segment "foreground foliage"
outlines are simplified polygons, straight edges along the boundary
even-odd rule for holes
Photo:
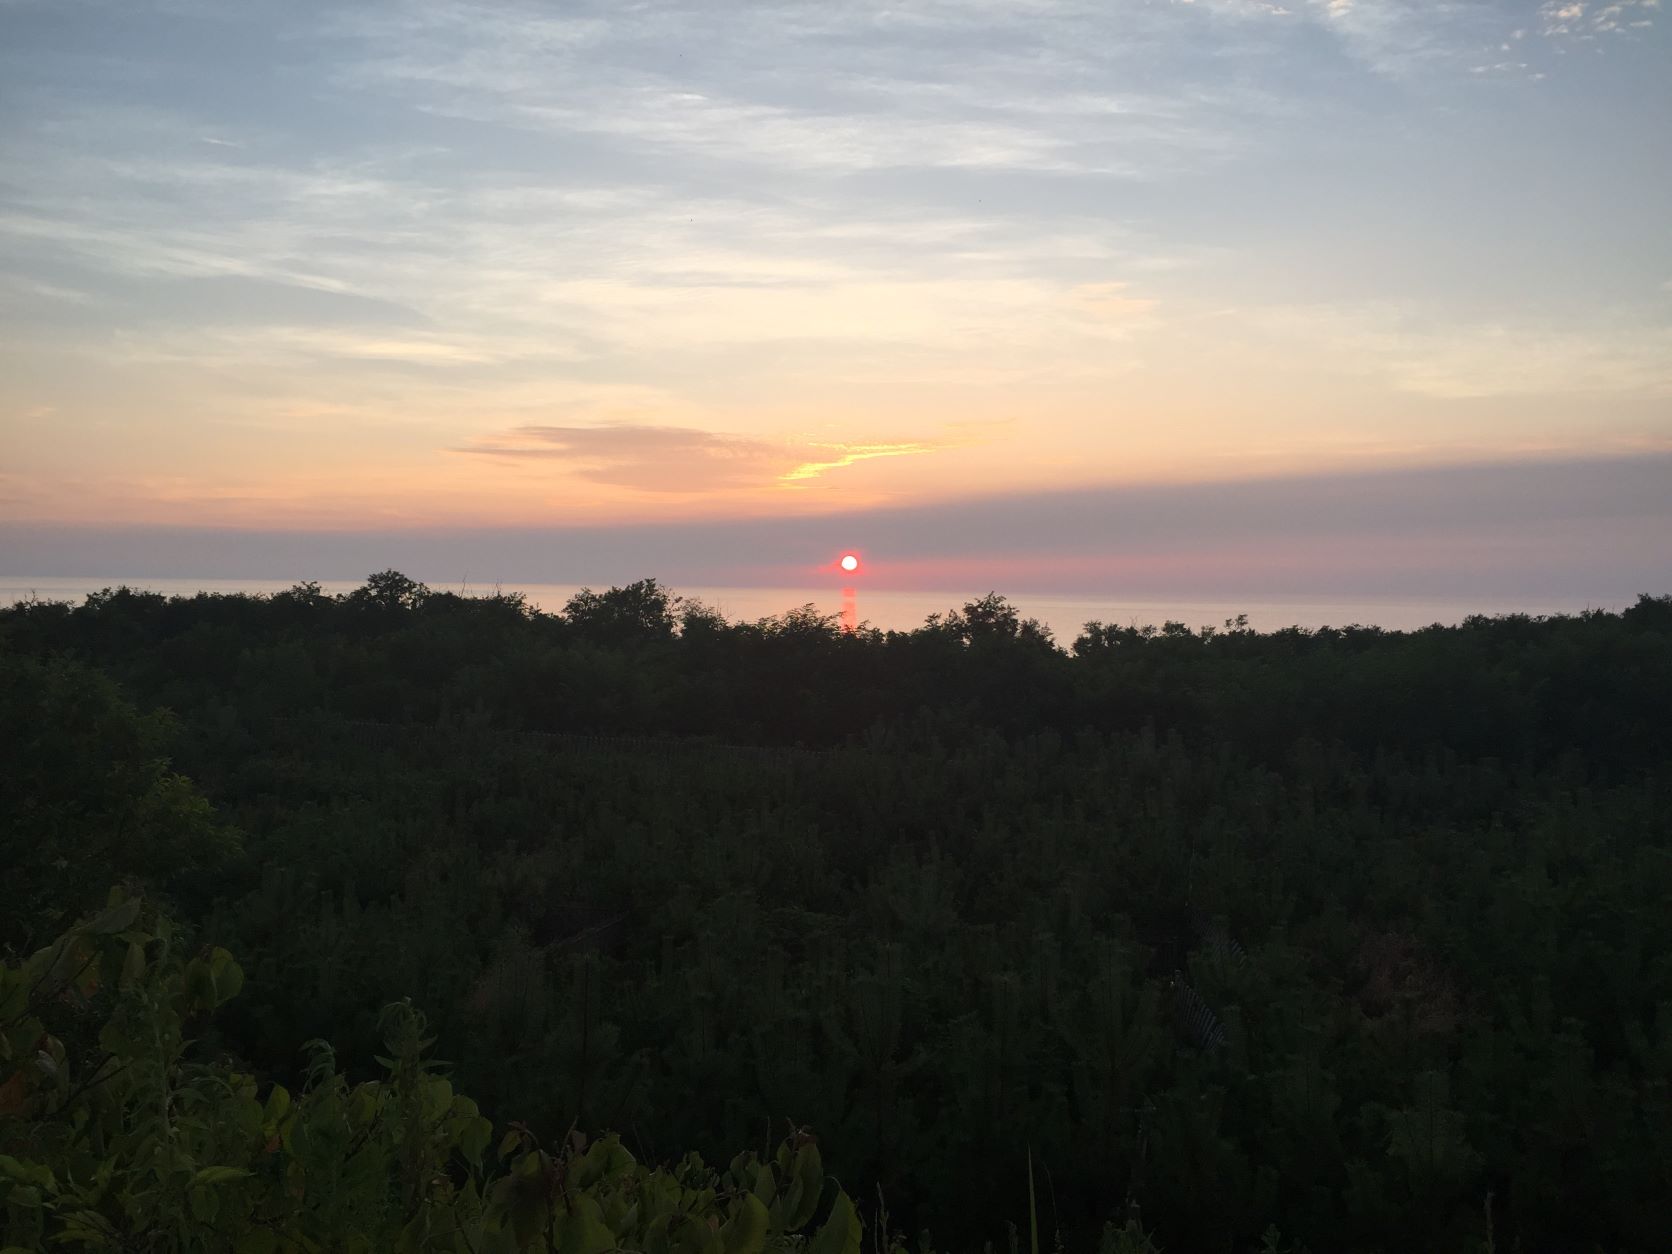
[[[627,1248],[651,1254],[756,1254],[802,1242],[791,1237],[812,1227],[806,1254],[859,1254],[862,1227],[850,1199],[824,1175],[816,1142],[798,1133],[766,1159],[744,1152],[718,1173],[691,1154],[670,1169],[646,1169],[613,1135],[590,1143],[573,1133],[553,1152],[516,1124],[490,1153],[492,1126],[428,1059],[423,1017],[404,1002],[384,1010],[384,1078],[352,1085],[337,1071],[328,1045],[314,1041],[301,1093],[258,1080],[224,1058],[195,1059],[185,1031],[238,993],[244,977],[230,954],[217,948],[186,958],[175,927],[117,889],[106,909],[17,966],[0,973],[0,1236],[8,1247],[295,1254],[323,1251],[446,1251],[451,1254],[539,1251],[588,1254]]]

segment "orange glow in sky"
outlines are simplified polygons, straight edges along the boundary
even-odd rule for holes
[[[1672,280],[1660,130],[1630,120],[1672,116],[1671,25],[1654,0],[1559,7],[1396,3],[996,4],[808,8],[653,5],[654,22],[549,6],[507,6],[483,22],[470,6],[371,0],[325,20],[310,6],[147,5],[143,45],[120,23],[53,21],[48,0],[26,0],[5,48],[34,84],[9,104],[0,151],[10,172],[0,224],[0,527],[300,533],[769,524],[1028,496],[1537,459],[1655,456],[1672,449]],[[260,78],[241,112],[211,107],[223,73]],[[914,554],[844,523],[840,534],[886,548],[889,581]],[[1048,535],[1049,508],[1024,548],[1050,556],[1076,537]],[[810,538],[778,561],[805,571],[827,542]],[[277,78],[264,49],[294,50]]]

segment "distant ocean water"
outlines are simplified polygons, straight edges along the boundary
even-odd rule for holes
[[[1439,623],[1453,625],[1469,615],[1522,612],[1532,614],[1575,613],[1588,608],[1620,609],[1632,599],[1608,606],[1578,599],[1549,598],[1514,601],[1483,599],[1274,599],[1258,601],[1214,595],[1172,599],[1082,598],[1024,593],[1010,598],[1024,616],[1036,618],[1050,627],[1059,643],[1070,644],[1087,621],[1139,625],[1178,621],[1190,627],[1217,626],[1239,614],[1246,614],[1251,627],[1266,631],[1294,625],[1309,628],[1358,624],[1408,630]],[[947,611],[986,592],[871,590],[860,584],[850,590],[834,584],[820,587],[673,587],[677,594],[702,601],[732,620],[754,621],[811,603],[821,612],[887,629],[910,629],[921,625],[929,614]],[[113,577],[106,579],[0,576],[0,606],[27,599],[79,601],[91,592],[122,585],[176,596],[198,593],[273,593],[294,586],[295,580],[261,580]],[[547,611],[560,610],[580,585],[506,584],[502,590],[523,592],[531,603]],[[495,586],[434,584],[439,589],[481,595],[494,592]],[[359,586],[359,581],[320,581],[325,592],[341,593]]]

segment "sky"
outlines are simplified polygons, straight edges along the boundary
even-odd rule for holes
[[[1672,19],[1656,0],[1198,0],[610,3],[0,0],[0,565],[6,572],[343,577],[342,563],[444,568],[468,553],[485,579],[792,581],[862,544],[876,577],[928,585],[1094,587],[1253,583],[1263,587],[1554,590],[1616,599],[1672,585]]]

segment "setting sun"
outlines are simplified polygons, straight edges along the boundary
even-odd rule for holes
[[[859,560],[856,555],[850,553],[843,556],[840,560],[839,565],[843,571],[851,573],[857,570],[859,564]]]

